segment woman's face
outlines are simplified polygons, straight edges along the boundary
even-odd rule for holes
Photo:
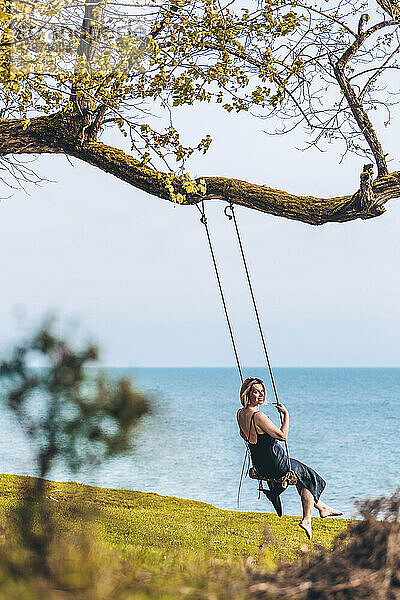
[[[254,383],[251,388],[250,391],[249,395],[250,403],[251,405],[255,405],[263,403],[265,399],[265,395],[263,385],[259,383]]]

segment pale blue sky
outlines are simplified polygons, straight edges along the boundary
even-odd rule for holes
[[[30,189],[30,197],[20,191],[0,204],[0,258],[3,277],[0,312],[3,343],[11,341],[17,334],[14,314],[24,307],[27,323],[35,323],[47,311],[57,311],[66,322],[79,321],[81,332],[99,342],[105,364],[127,366],[231,366],[234,362],[203,231],[195,207],[179,207],[153,197],[73,158],[73,168],[64,157],[39,157],[35,170],[58,182]],[[332,224],[317,228],[244,209],[237,211],[273,364],[277,366],[400,366],[399,259],[400,202],[394,199],[387,204],[388,212],[378,219],[341,224]],[[295,149],[302,144],[300,134],[276,138],[262,134],[263,122],[245,115],[226,114],[206,105],[195,112],[180,110],[178,122],[186,127],[185,143],[209,133],[215,140],[208,154],[192,160],[192,174],[231,176],[298,193],[328,196],[346,194],[356,190],[364,159],[350,156],[340,165],[338,148],[303,153]],[[241,360],[246,365],[262,365],[262,355],[231,225],[223,214],[223,204],[215,201],[208,203],[209,220],[232,314]],[[384,132],[385,151],[395,152],[398,126]],[[390,165],[390,170],[399,170],[399,155]]]

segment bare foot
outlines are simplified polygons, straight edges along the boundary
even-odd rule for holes
[[[320,518],[324,518],[332,516],[340,516],[344,513],[340,511],[332,508],[326,505],[324,507],[319,510]]]
[[[299,524],[299,528],[300,526],[305,532],[309,540],[313,539],[312,538],[312,532],[311,525],[311,521],[307,521],[303,519]]]

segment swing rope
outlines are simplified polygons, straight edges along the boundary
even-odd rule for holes
[[[229,332],[231,342],[241,383],[244,381],[236,344],[224,294],[217,264],[206,217],[204,201],[201,201],[201,207],[196,204],[196,207],[199,211],[201,215],[200,221],[204,226],[210,252],[221,299]],[[240,503],[240,495],[243,477],[246,470],[248,470],[250,463],[250,453],[247,443],[241,471],[237,493],[237,506],[239,509]]]
[[[200,222],[204,225],[208,242],[210,252],[221,298],[232,345],[239,374],[242,383],[244,381],[236,344],[231,323],[223,290],[215,255],[208,226],[205,210],[204,201],[202,201],[201,209],[196,203],[196,206],[201,214]]]
[[[275,404],[279,403],[278,393],[266,344],[252,284],[241,238],[232,201],[225,209],[224,212],[227,217],[233,221],[244,267],[257,323],[275,398]],[[206,217],[204,199],[201,203],[201,207],[197,204],[195,205],[201,215],[200,221],[204,226],[215,274],[224,311],[235,359],[241,382],[243,383],[244,380],[236,344],[224,294],[220,276]],[[261,477],[253,468],[249,469],[249,477],[259,480],[259,492],[263,491],[262,484],[262,480],[276,482],[280,482],[284,488],[295,481],[295,475],[292,471],[288,445],[286,439],[284,442],[288,460],[289,470],[281,479],[269,479]],[[246,469],[246,458],[249,466],[250,462],[250,450],[246,443],[246,450],[243,462],[239,485],[237,495],[237,505],[239,508],[239,500],[243,476]],[[283,418],[281,413],[279,413],[281,426],[283,422]],[[226,211],[229,207],[231,211],[231,215]]]
[[[275,400],[275,404],[279,404],[279,398],[268,351],[262,326],[256,301],[252,283],[242,242],[236,217],[233,204],[231,201],[228,207],[226,205],[224,212],[228,219],[232,221],[234,225],[242,259],[244,269],[251,297],[257,324],[269,373],[274,394]],[[284,442],[288,460],[289,470],[291,470],[290,454],[286,439]],[[283,424],[283,420],[282,413],[279,414],[281,425]],[[228,209],[230,209],[230,214],[228,213]]]

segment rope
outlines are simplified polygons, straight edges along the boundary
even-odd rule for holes
[[[207,237],[210,252],[218,285],[221,298],[232,345],[239,374],[242,384],[243,382],[243,377],[242,370],[239,359],[238,353],[232,328],[228,312],[220,277],[209,230],[206,216],[205,212],[204,201],[202,201],[202,205],[201,209],[197,204],[196,206],[202,215],[200,221],[204,225]]]
[[[279,404],[279,399],[268,351],[265,339],[251,280],[242,242],[232,202],[228,205],[230,206],[225,208],[225,215],[234,222],[235,229],[251,297],[258,327],[275,398],[275,404]],[[204,201],[201,201],[201,207],[197,204],[195,205],[201,215],[200,222],[204,225],[211,257],[222,303],[237,367],[242,384],[244,379],[231,323],[221,281],[206,217]],[[239,509],[241,487],[244,473],[246,469],[246,459],[250,465],[250,453],[247,443],[240,478],[237,494],[237,505]],[[288,445],[286,440],[284,440],[289,466],[289,472],[282,478],[278,481],[286,482],[294,474],[291,470],[291,463]],[[279,413],[281,425],[283,424],[283,418],[281,413]],[[229,207],[231,211],[231,215],[226,211]],[[260,479],[261,488],[262,483]],[[287,482],[284,486],[286,488]],[[276,481],[271,479],[270,481]]]
[[[229,206],[225,207],[224,212],[228,219],[233,221],[240,250],[243,264],[246,276],[251,297],[255,315],[267,365],[273,389],[276,404],[279,404],[279,399],[268,351],[261,322],[253,288],[246,259],[242,242],[236,217],[233,203],[230,202]],[[289,470],[291,470],[291,463],[288,445],[286,439],[284,442],[289,464]],[[283,420],[282,413],[279,414],[281,425],[283,424]],[[229,207],[231,214],[226,211]]]
[[[248,469],[249,471],[250,463],[250,452],[248,447],[246,443],[246,450],[244,456],[241,472],[239,482],[237,493],[237,507],[239,510],[240,506],[240,495],[242,484],[244,474]],[[246,459],[247,461],[247,468],[246,465]]]
[[[241,383],[244,381],[236,344],[224,294],[217,264],[213,247],[206,217],[204,201],[201,202],[201,209],[196,203],[196,207],[199,211],[201,215],[200,221],[204,226],[206,233],[208,244],[216,278],[228,328],[231,342]],[[237,493],[237,508],[240,508],[240,495],[243,477],[246,470],[246,460],[249,467],[250,463],[250,454],[248,446],[246,444],[246,448],[243,461],[239,483]]]

